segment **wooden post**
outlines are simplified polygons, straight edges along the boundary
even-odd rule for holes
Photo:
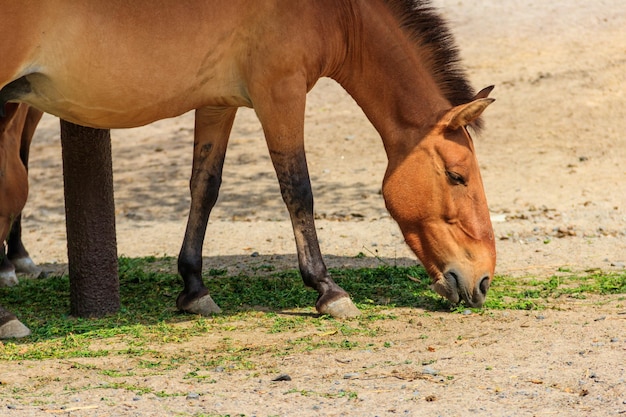
[[[61,120],[61,133],[65,202],[67,240],[70,286],[70,314],[81,317],[100,317],[119,310],[120,305],[114,205],[110,131],[85,127]]]

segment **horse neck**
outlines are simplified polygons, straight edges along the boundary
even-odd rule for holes
[[[408,147],[412,147],[421,135],[407,135],[408,131],[420,132],[435,122],[436,116],[451,106],[448,100],[444,97],[426,64],[429,59],[428,51],[420,52],[415,44],[401,28],[397,20],[383,3],[378,1],[359,2],[356,15],[360,29],[351,47],[357,49],[346,55],[346,60],[333,78],[341,84],[362,109],[382,137],[388,158]]]

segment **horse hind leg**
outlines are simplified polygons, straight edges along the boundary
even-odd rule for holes
[[[13,223],[7,244],[7,256],[15,268],[16,272],[20,273],[24,273],[34,277],[38,277],[43,273],[42,269],[35,264],[31,258],[22,241],[21,213]],[[43,113],[32,107],[28,108],[21,134],[20,149],[20,158],[28,173],[29,150],[37,126],[42,117]]]
[[[44,271],[34,263],[25,247],[24,246],[21,237],[22,233],[21,224],[21,213],[13,222],[7,243],[7,250],[6,257],[8,260],[14,267],[15,272],[29,275],[36,278],[40,276]]]
[[[222,311],[213,300],[202,280],[202,251],[209,215],[216,202],[221,184],[222,172],[228,140],[237,109],[233,108],[203,108],[196,111],[192,176],[190,181],[191,205],[184,239],[178,259],[178,270],[184,281],[184,288],[177,299],[177,306],[180,310],[196,314],[209,315]]]
[[[25,337],[31,334],[30,330],[23,324],[11,313],[0,306],[0,339],[17,338]]]

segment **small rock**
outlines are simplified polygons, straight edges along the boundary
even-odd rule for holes
[[[272,380],[273,382],[284,381],[290,381],[293,379],[287,374],[281,374],[273,379]]]
[[[140,401],[142,398],[140,396],[137,396],[133,397],[132,401]]]
[[[17,406],[10,404],[6,406],[8,407],[7,408],[12,410],[17,409]]]
[[[422,370],[422,373],[425,374],[435,376],[439,374],[439,371],[438,371],[433,368],[428,366],[424,366]]]
[[[465,315],[471,315],[472,313],[472,311],[468,309],[464,310],[462,314]]]
[[[249,256],[254,257],[258,257],[260,255],[259,252],[256,251],[254,252]]]
[[[193,393],[189,393],[186,398],[188,400],[196,400],[200,397],[198,393],[197,393],[191,392]]]
[[[360,376],[359,373],[347,373],[342,377],[345,379],[355,379],[359,377]]]

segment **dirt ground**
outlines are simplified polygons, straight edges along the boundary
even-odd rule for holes
[[[172,415],[177,412],[259,415],[312,415],[540,416],[563,415],[605,416],[626,414],[626,305],[622,296],[584,301],[559,300],[547,311],[461,315],[400,309],[397,320],[385,322],[378,343],[389,342],[387,348],[343,352],[317,350],[305,355],[258,358],[266,369],[278,369],[292,376],[292,381],[272,382],[269,374],[254,378],[244,371],[220,374],[212,385],[192,385],[176,374],[149,382],[200,396],[135,399],[129,391],[92,389],[69,395],[61,385],[80,387],[90,371],[73,369],[67,362],[3,363],[1,390],[19,387],[32,388],[31,405],[0,397],[1,415],[68,415]],[[451,22],[472,82],[477,89],[493,84],[496,101],[485,113],[486,131],[475,140],[498,245],[498,274],[548,277],[564,268],[570,271],[624,270],[626,262],[626,81],[626,8],[621,0],[574,0],[501,2],[497,1],[465,2],[441,0],[435,2]],[[306,123],[307,147],[322,249],[332,266],[375,265],[379,263],[408,264],[416,262],[386,210],[379,191],[386,161],[379,137],[354,102],[332,80],[321,80],[308,97]],[[112,132],[119,254],[128,256],[177,255],[182,239],[189,202],[188,187],[191,159],[193,116],[189,114],[136,129]],[[214,255],[234,266],[253,261],[251,255],[282,268],[295,268],[295,246],[258,122],[250,109],[239,111],[229,147],[220,199],[211,219],[205,245],[206,267]],[[58,119],[45,116],[31,150],[31,192],[24,216],[25,242],[35,261],[61,270],[67,263]],[[294,336],[287,333],[271,336],[245,332],[230,336],[244,344],[279,344]],[[36,389],[32,377],[57,374],[60,382]],[[208,349],[221,335],[193,342]],[[313,392],[321,395],[284,394],[292,390]],[[39,407],[34,404],[45,397],[52,406]],[[357,392],[359,397],[327,394]],[[366,259],[353,259],[361,251]],[[103,404],[100,397],[115,399]]]

